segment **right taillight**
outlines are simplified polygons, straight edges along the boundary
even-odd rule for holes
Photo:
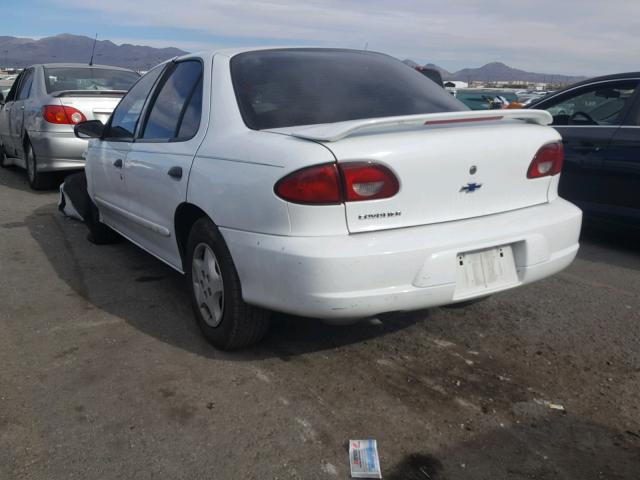
[[[564,158],[563,147],[562,143],[551,143],[540,148],[534,157],[529,167],[527,174],[527,178],[531,179],[555,175],[561,173]]]
[[[354,201],[374,200],[392,197],[399,191],[399,182],[393,172],[383,165],[366,162],[348,162],[337,165],[333,163],[313,166],[296,171],[284,177],[276,183],[274,190],[279,197],[289,202],[312,205],[328,205]]]

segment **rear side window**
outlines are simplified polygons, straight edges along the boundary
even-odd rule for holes
[[[178,134],[178,139],[187,139],[195,136],[199,128],[202,109],[202,96],[203,92],[202,85],[202,77],[201,77],[191,98],[185,111]]]
[[[231,59],[231,74],[240,111],[247,126],[252,129],[263,129],[336,122],[357,119],[466,110],[467,108],[442,88],[412,68],[395,59],[380,53],[325,49],[283,49],[249,52],[237,55]]]
[[[197,131],[199,124],[202,100],[202,64],[198,61],[185,61],[177,64],[161,86],[150,111],[143,133],[142,138],[152,140],[174,140],[187,139],[193,137]]]
[[[34,73],[34,69],[28,69],[22,79],[19,87],[19,91],[17,95],[17,100],[24,100],[29,97],[33,81]]]

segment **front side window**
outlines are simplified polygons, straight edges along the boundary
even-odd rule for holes
[[[28,69],[25,73],[21,82],[17,96],[17,100],[24,100],[29,97],[33,81],[34,73],[33,69]]]
[[[152,106],[141,138],[149,140],[170,140],[185,139],[193,137],[197,131],[200,119],[202,99],[202,64],[198,61],[184,61],[177,64],[162,85]]]
[[[239,108],[245,123],[251,129],[263,129],[337,122],[357,119],[466,110],[465,106],[442,88],[412,68],[386,55],[370,52],[324,49],[281,49],[249,52],[234,56],[231,61],[231,74]]]
[[[48,93],[63,91],[128,91],[140,76],[136,72],[125,70],[110,69],[99,67],[88,67],[56,67],[44,68],[45,84]]]
[[[159,66],[150,71],[140,79],[122,99],[114,111],[111,118],[111,122],[105,137],[112,139],[132,140],[146,100],[150,92],[164,68],[164,66]]]
[[[564,97],[551,106],[546,108],[553,117],[555,125],[598,125],[603,126],[620,125],[624,120],[622,116],[633,96],[637,87],[637,81],[626,81],[607,84],[602,84],[582,89],[568,97]]]

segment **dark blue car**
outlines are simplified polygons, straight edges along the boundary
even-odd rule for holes
[[[640,88],[640,72],[593,78],[576,84],[545,97],[528,107],[547,110],[553,115],[553,125],[562,136],[565,150],[565,161],[559,187],[560,195],[580,206],[588,217],[608,220],[629,225],[640,226]]]

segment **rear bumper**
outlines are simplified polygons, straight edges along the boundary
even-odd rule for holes
[[[33,131],[28,133],[30,139],[36,156],[38,171],[44,172],[51,171],[75,170],[84,168],[85,162],[84,156],[87,148],[88,141],[75,137],[74,132],[39,132]]]
[[[258,234],[221,228],[239,273],[245,301],[270,309],[304,316],[337,320],[359,318],[392,311],[413,310],[448,304],[493,293],[536,281],[556,273],[568,266],[576,256],[582,217],[581,211],[569,202],[559,199],[550,203],[499,214],[464,220],[417,227],[332,237],[289,237]],[[508,286],[485,290],[462,297],[456,294],[457,255],[461,253],[511,244],[514,254],[518,281]]]

